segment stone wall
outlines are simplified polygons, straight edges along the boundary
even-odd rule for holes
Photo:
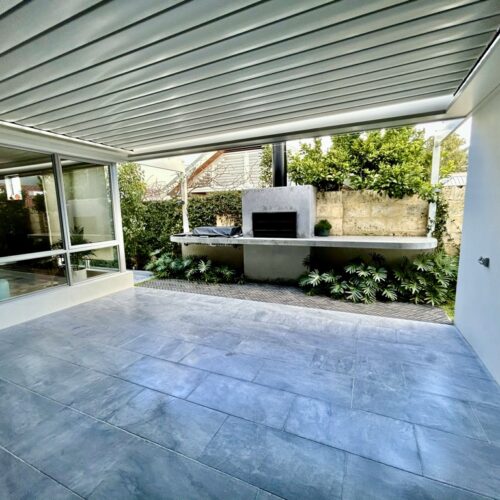
[[[446,234],[443,239],[445,251],[450,254],[457,254],[461,241],[464,209],[465,191],[465,186],[452,186],[448,187],[443,187],[442,192],[443,197],[448,204],[448,218],[446,226]]]
[[[428,215],[428,202],[422,200],[416,196],[409,197],[399,200],[371,191],[339,191],[318,193],[317,198],[316,220],[326,219],[332,224],[331,235],[350,235],[423,236],[427,235]]]

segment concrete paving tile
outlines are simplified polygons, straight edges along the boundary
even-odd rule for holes
[[[144,389],[141,393],[130,399],[117,410],[109,420],[110,423],[176,451],[193,458],[197,458],[228,416],[217,411],[180,399],[150,390]]]
[[[27,431],[32,429],[45,420],[52,417],[63,409],[62,406],[30,391],[17,386],[8,382],[0,381],[0,444],[7,447],[14,442]]]
[[[481,379],[473,377],[453,375],[444,375],[442,371],[416,365],[404,364],[403,368],[405,375],[406,384],[409,389],[427,392],[478,403],[485,403],[500,406],[500,388],[493,380]]]
[[[124,448],[130,441],[130,436],[121,431],[69,409],[65,409],[26,433],[15,443],[11,446],[11,450],[18,456],[82,496],[88,496],[105,476],[107,471],[119,457]]]
[[[423,427],[417,426],[416,433],[422,459],[424,475],[431,478],[481,494],[497,497],[500,491],[500,448],[482,441],[454,435],[449,433]]]
[[[220,374],[232,377],[252,381],[264,363],[264,360],[256,357],[235,352],[226,351],[206,346],[196,346],[193,350],[182,359],[181,363],[190,366]]]
[[[198,403],[223,412],[277,428],[282,428],[292,402],[295,396],[289,393],[255,384],[218,375],[210,374],[193,392],[188,399],[193,402]]]
[[[273,361],[266,361],[254,381],[257,383],[278,389],[331,402],[336,404],[351,407],[352,387],[352,378],[346,375],[317,369],[309,369],[301,368],[281,362]]]
[[[120,372],[119,377],[134,383],[179,397],[187,397],[193,390],[207,376],[205,372],[189,367],[149,357],[146,357],[134,363]]]
[[[230,476],[217,471],[202,464],[170,451],[137,439],[127,446],[126,450],[102,478],[89,497],[92,500],[118,498],[122,500],[137,499],[197,499],[204,500],[223,499],[254,500],[258,492],[257,488]]]
[[[170,361],[177,362],[180,360],[194,348],[196,344],[190,343],[180,340],[159,335],[144,334],[124,344],[120,345],[120,348],[152,356]]]
[[[294,499],[313,498],[318,500],[340,498],[344,469],[344,452],[260,425],[230,417],[206,449],[200,460],[205,463],[284,498]]]
[[[443,500],[485,500],[484,496],[470,493],[436,481],[357,456],[348,454],[346,474],[343,487],[343,500],[391,500],[414,499]]]
[[[284,429],[294,434],[387,464],[412,472],[421,473],[421,468],[416,441],[412,424],[398,420],[358,410],[352,410],[317,400],[303,397],[297,397],[292,407]]]
[[[28,499],[32,498],[58,500],[75,500],[81,498],[47,476],[41,473],[5,451],[0,449],[0,469],[2,472],[0,475],[0,498],[7,499]]]
[[[439,429],[457,434],[484,440],[486,437],[469,404],[458,400],[438,395],[402,389],[392,389],[370,382],[362,380],[356,380],[354,384],[353,399],[353,408],[359,409]]]
[[[473,409],[481,424],[481,425],[486,433],[488,440],[495,445],[500,446],[500,407],[495,407],[483,404],[472,404]]]

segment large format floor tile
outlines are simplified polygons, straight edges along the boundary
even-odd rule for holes
[[[7,499],[33,499],[70,500],[78,500],[78,496],[52,479],[24,463],[10,454],[0,449],[0,498]]]
[[[11,450],[18,456],[82,496],[88,496],[101,480],[105,478],[107,470],[117,461],[125,446],[130,443],[130,436],[112,427],[70,410],[66,409],[27,432],[15,443],[11,446]]]
[[[486,439],[485,434],[470,405],[462,401],[438,395],[415,391],[390,389],[362,380],[356,380],[353,393],[353,408],[356,408],[423,425],[470,437],[481,439]]]
[[[458,436],[428,428],[417,427],[417,437],[423,464],[423,471],[426,476],[482,494],[498,497],[500,492],[500,447],[477,440]]]
[[[144,358],[133,364],[119,373],[120,377],[131,382],[179,397],[187,397],[199,384],[206,376],[205,372],[192,368],[153,358]]]
[[[189,343],[178,339],[165,337],[165,336],[150,334],[144,334],[120,346],[121,348],[139,353],[145,354],[170,361],[176,362],[180,360],[194,348],[196,344]]]
[[[93,500],[99,499],[106,500],[117,499],[121,500],[144,499],[198,499],[202,500],[225,499],[254,500],[258,492],[257,488],[237,479],[177,454],[140,440],[136,438],[131,440],[117,461],[101,477],[89,498]]]
[[[164,499],[191,498],[273,500],[283,498],[475,500],[499,496],[500,390],[454,327],[198,295],[134,288],[0,331],[0,498],[71,498],[72,494],[109,500],[133,498]]]
[[[256,357],[234,352],[226,351],[206,346],[197,346],[188,354],[182,358],[182,363],[187,365],[232,377],[251,381],[256,376],[263,364],[264,360]]]
[[[318,370],[304,369],[298,370],[292,365],[275,361],[266,361],[263,367],[255,378],[255,382],[261,384],[286,391],[327,401],[337,404],[350,407],[352,394],[352,378],[348,376],[323,370]]]
[[[0,381],[0,444],[7,447],[14,443],[23,436],[23,434],[39,425],[44,421],[55,416],[63,407],[43,397],[10,383],[6,382]]]
[[[294,397],[294,395],[286,392],[218,375],[210,374],[189,397],[190,401],[259,423],[263,423],[272,427],[280,428],[283,426]]]
[[[302,439],[287,433],[232,417],[230,417],[206,449],[201,458],[203,462],[285,498],[296,499],[313,498],[318,500],[340,498],[341,488],[344,470],[344,453],[338,450]]]
[[[353,410],[309,398],[297,397],[293,405],[286,423],[285,430],[294,434],[356,454],[416,473],[421,473],[421,466],[413,426],[409,423],[358,410]]]
[[[199,456],[215,433],[219,430],[227,415],[205,407],[180,399],[150,390],[144,389],[140,394],[129,400],[110,417],[109,422],[117,426],[169,448],[194,458]]]
[[[483,496],[474,494],[427,478],[391,467],[354,455],[348,455],[346,473],[343,489],[343,500],[401,500],[406,499],[410,500],[417,499],[442,500],[486,500]]]

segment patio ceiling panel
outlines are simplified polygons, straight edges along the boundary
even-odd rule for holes
[[[116,1],[77,0],[63,3],[64,8],[54,9],[52,0],[21,3],[0,3],[12,9],[0,18],[0,120],[136,152],[185,139],[253,129],[388,104],[448,96],[450,100],[497,33],[500,20],[499,0],[372,0],[307,0],[170,0]],[[436,99],[436,113],[446,112],[445,100]],[[4,42],[4,32],[12,34]]]
[[[439,86],[424,87],[418,91],[413,90],[390,93],[385,93],[365,98],[356,97],[342,104],[328,105],[323,100],[315,105],[295,106],[283,111],[266,113],[263,117],[259,114],[247,116],[243,119],[235,120],[220,120],[208,127],[198,127],[188,126],[184,129],[168,134],[162,134],[158,135],[148,134],[147,138],[135,140],[131,139],[126,140],[127,147],[139,147],[149,146],[163,140],[173,141],[187,137],[194,138],[226,131],[251,129],[259,126],[289,122],[298,118],[307,119],[320,117],[343,111],[354,110],[365,107],[419,99],[429,97],[447,96],[457,87],[452,84],[443,84]]]
[[[421,71],[421,78],[415,77],[409,81],[407,76],[385,80],[382,85],[374,88],[371,83],[345,87],[336,92],[329,90],[322,92],[305,93],[300,96],[292,96],[281,99],[277,98],[266,103],[255,105],[249,102],[226,106],[227,111],[221,108],[217,108],[211,112],[196,118],[196,113],[186,115],[182,114],[169,119],[164,123],[150,127],[142,126],[140,131],[135,130],[112,136],[100,136],[98,140],[104,140],[111,145],[153,137],[159,132],[165,133],[165,128],[168,127],[169,135],[177,135],[188,130],[195,131],[222,125],[262,118],[292,114],[296,112],[310,110],[312,115],[315,109],[330,105],[333,100],[340,106],[347,102],[392,94],[393,87],[397,85],[397,91],[414,91],[417,84],[420,90],[425,89],[425,94],[429,91],[448,90],[452,91],[461,80],[461,72],[452,73],[431,78],[425,78],[425,71]]]
[[[237,83],[227,83],[228,75],[219,76],[186,85],[170,91],[109,106],[106,110],[106,115],[102,116],[102,108],[46,123],[53,131],[80,134],[99,126],[100,133],[110,129],[106,126],[112,123],[115,131],[125,123],[133,124],[132,118],[138,118],[140,123],[165,116],[164,111],[185,105],[198,104],[200,109],[205,109],[203,103],[221,99],[220,95],[235,102],[287,90],[291,84],[296,88],[308,88],[318,82],[339,80],[344,81],[361,76],[370,81],[370,76],[378,72],[380,67],[380,60],[369,53],[369,61],[356,64],[356,55],[352,55],[305,64],[291,69],[252,78],[254,68],[240,70]],[[489,39],[490,33],[432,46],[433,57],[429,57],[429,48],[413,50],[412,61],[422,64],[426,67],[432,67],[436,60],[438,65],[469,60],[471,65],[479,56],[484,49],[484,45]],[[409,74],[413,71],[409,66],[407,54],[400,52],[401,44],[390,47],[398,52],[384,57],[390,70],[397,72],[406,67]]]
[[[497,16],[426,33],[429,29],[429,21],[425,19],[415,22],[419,34],[415,36],[407,36],[407,26],[394,27],[375,34],[371,33],[332,44],[322,44],[323,38],[314,40],[320,47],[304,51],[303,41],[292,40],[283,45],[284,49],[290,53],[292,43],[297,47],[297,52],[267,61],[267,48],[254,51],[230,58],[235,69],[231,70],[229,60],[222,60],[204,67],[202,72],[198,67],[148,83],[130,87],[112,93],[95,93],[100,84],[20,108],[9,113],[4,110],[2,114],[8,119],[29,125],[41,127],[40,121],[60,116],[69,116],[102,107],[108,108],[116,102],[127,100],[132,103],[139,98],[154,96],[167,85],[170,92],[181,86],[189,85],[194,81],[208,81],[211,76],[223,76],[226,81],[241,81],[249,76],[270,75],[285,69],[298,68],[311,62],[333,57],[342,58],[337,64],[352,64],[358,61],[370,61],[378,58],[382,68],[386,63],[385,58],[395,53],[407,52],[407,61],[413,61],[411,52],[418,47],[430,45],[427,56],[429,59],[433,54],[433,45],[485,33],[491,38],[491,30],[497,26],[500,19],[498,14]],[[260,51],[264,62],[256,63],[255,59]],[[239,66],[247,70],[244,76],[237,73]],[[467,17],[476,16],[473,11],[469,10]],[[75,103],[76,94],[80,95],[82,100]],[[4,109],[6,100],[0,103],[0,109]],[[112,84],[108,81],[101,84],[108,86]],[[308,38],[320,36],[311,33]],[[34,112],[38,113],[33,116],[27,116]],[[62,103],[67,103],[58,109]],[[392,45],[394,39],[398,40]]]
[[[183,54],[189,56],[192,52],[215,44],[221,40],[232,38],[259,27],[264,24],[271,24],[283,16],[282,0],[274,0],[269,2],[241,0],[229,2],[222,0],[204,0],[203,8],[199,14],[194,15],[192,2],[186,2],[176,8],[159,14],[143,23],[138,23],[114,35],[111,40],[105,39],[60,58],[52,64],[43,67],[36,76],[40,86],[38,94],[43,97],[76,90],[82,86],[82,78],[88,82],[97,82],[114,78],[123,75],[136,75],[150,66],[155,66],[147,73],[156,79],[161,69],[158,65],[163,62],[168,68],[173,67]],[[306,2],[298,0],[289,0],[288,17],[302,12],[306,25],[319,16],[314,12],[304,12],[326,3],[331,0],[313,0]],[[22,74],[0,86],[0,92],[7,94],[16,95],[27,89],[24,78],[27,74]],[[79,58],[86,60],[96,52],[100,55],[91,59],[92,64],[87,67],[82,67],[78,65]],[[30,99],[35,99],[37,94],[30,93]],[[192,61],[187,61],[186,66],[192,65]],[[292,31],[293,26],[286,26]],[[308,30],[305,25],[301,30]]]
[[[236,96],[221,97],[208,101],[191,104],[181,108],[177,107],[166,117],[164,112],[160,118],[148,117],[141,116],[135,119],[129,119],[120,126],[120,122],[115,122],[113,131],[102,134],[103,130],[79,131],[78,135],[82,138],[89,140],[99,139],[108,141],[120,137],[126,137],[131,133],[137,133],[137,125],[141,124],[141,133],[155,130],[159,126],[163,127],[195,118],[218,117],[226,111],[233,111],[241,109],[253,112],[257,111],[256,107],[265,105],[264,110],[269,110],[288,103],[295,98],[319,98],[336,97],[336,93],[331,91],[341,89],[340,95],[349,95],[361,91],[373,90],[375,81],[380,87],[417,81],[423,84],[428,78],[437,77],[443,81],[449,81],[451,74],[458,78],[470,67],[470,60],[466,60],[460,63],[446,65],[438,68],[426,67],[424,63],[418,63],[413,65],[414,70],[410,73],[398,73],[395,68],[381,71],[371,75],[364,74],[345,80],[331,80],[299,87],[295,86],[293,81],[274,92],[265,94],[261,96],[252,92],[242,92]]]

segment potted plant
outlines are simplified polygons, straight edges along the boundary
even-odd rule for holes
[[[327,220],[323,219],[318,222],[314,227],[316,236],[320,236],[322,237],[329,236],[330,228],[331,230],[332,226]]]

